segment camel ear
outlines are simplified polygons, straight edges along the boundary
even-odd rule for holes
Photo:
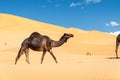
[[[66,35],[66,33],[63,34]]]

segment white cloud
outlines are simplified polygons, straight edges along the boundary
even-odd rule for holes
[[[86,5],[93,3],[95,4],[96,3],[100,3],[102,1],[100,0],[84,0],[81,2],[74,3],[74,2],[69,5],[69,7],[74,7],[83,5],[81,6]]]
[[[102,1],[100,0],[85,0],[86,4],[93,3],[100,3]]]
[[[79,2],[77,3],[71,3],[69,7],[73,7],[80,6],[82,4]]]
[[[115,31],[117,32],[111,32],[108,34],[116,35],[120,34],[120,31]]]
[[[120,24],[114,21],[111,21],[111,22],[104,24],[107,26],[113,26],[111,27],[119,26]]]

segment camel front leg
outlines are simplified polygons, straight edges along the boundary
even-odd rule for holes
[[[52,56],[56,63],[58,63],[56,58],[51,50],[49,51],[48,51],[51,55]]]
[[[116,50],[115,48],[116,55],[117,60],[118,58],[118,51],[119,43],[116,39]]]
[[[44,57],[46,53],[46,51],[43,51],[43,53],[41,59],[41,65],[43,63]]]

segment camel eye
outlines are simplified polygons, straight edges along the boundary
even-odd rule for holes
[[[65,35],[68,36],[68,34]]]
[[[66,37],[70,37],[71,36],[67,34]]]

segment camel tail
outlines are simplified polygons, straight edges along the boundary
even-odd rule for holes
[[[17,62],[21,55],[22,49],[21,47],[20,49],[17,56],[15,60],[15,64],[17,64]]]

